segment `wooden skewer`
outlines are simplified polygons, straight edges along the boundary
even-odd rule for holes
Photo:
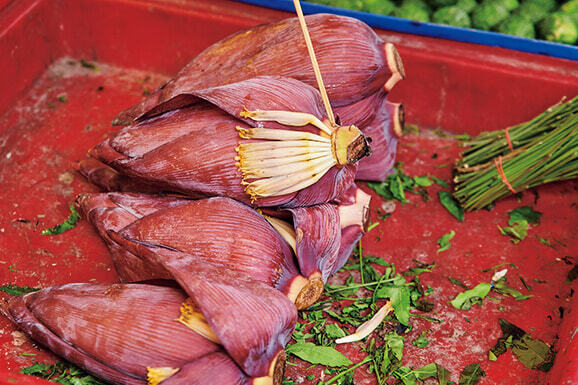
[[[324,85],[319,67],[312,44],[310,36],[307,28],[302,10],[300,4],[299,0],[293,0],[301,27],[305,40],[309,55],[310,56],[314,72],[322,98],[329,120],[333,126],[335,123],[334,117],[328,96]]]

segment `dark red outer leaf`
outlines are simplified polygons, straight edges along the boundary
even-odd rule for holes
[[[358,126],[365,135],[371,139],[372,154],[368,157],[364,158],[359,161],[357,173],[355,179],[360,180],[381,181],[385,180],[392,171],[394,165],[397,148],[398,137],[393,130],[393,122],[392,115],[394,111],[391,103],[387,102],[385,91],[380,91],[352,105],[336,108],[335,111],[344,122]]]
[[[148,367],[180,367],[205,355],[218,351],[220,347],[175,321],[179,314],[179,308],[186,297],[180,289],[147,285],[131,285],[69,284],[51,288],[10,299],[5,310],[13,322],[33,338],[64,358],[84,368],[97,376],[118,384],[144,384]]]
[[[153,264],[156,258],[160,258],[163,266],[168,259],[181,261],[181,272],[194,272],[196,264],[219,271],[225,269],[239,272],[253,279],[282,290],[299,274],[293,260],[293,254],[288,245],[265,219],[253,209],[241,203],[228,198],[218,197],[193,201],[188,201],[184,204],[158,211],[133,222],[116,235],[112,235],[117,244],[141,258],[150,258]],[[157,256],[150,257],[151,252]]]
[[[240,81],[262,75],[277,75],[291,77],[316,87],[316,82],[297,18],[290,18],[279,22],[255,27],[228,37],[206,49],[183,68],[175,78],[147,97],[143,102],[124,111],[115,119],[116,123],[125,124],[142,115],[159,104],[166,102],[162,109],[157,109],[156,114],[182,107],[190,103],[190,96],[181,94]],[[377,91],[383,87],[391,72],[386,63],[383,42],[366,24],[352,18],[334,15],[319,14],[306,16],[307,23],[330,100],[336,106],[349,104]]]
[[[199,267],[194,274],[184,274],[180,272],[178,264],[172,265],[167,264],[167,269],[171,271],[183,289],[193,298],[213,331],[227,352],[249,377],[267,376],[272,365],[290,339],[297,320],[297,311],[294,304],[282,293],[262,283],[251,280],[240,274],[228,271],[215,271]]]
[[[299,265],[302,274],[308,277],[315,273],[321,273],[324,283],[334,269],[341,241],[341,230],[339,214],[336,205],[332,204],[323,204],[315,206],[294,208],[290,210],[293,215],[293,221],[296,234],[296,252]]]
[[[246,385],[246,377],[236,364],[225,353],[217,352],[205,356],[184,366],[174,375],[161,382],[162,385]]]

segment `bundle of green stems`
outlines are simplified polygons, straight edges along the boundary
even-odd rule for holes
[[[466,210],[471,211],[487,207],[500,198],[541,184],[575,178],[578,174],[578,96],[569,101],[553,106],[532,120],[503,130],[485,132],[465,143],[469,148],[463,152],[454,169],[454,196]]]

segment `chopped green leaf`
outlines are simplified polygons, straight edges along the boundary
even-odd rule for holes
[[[512,351],[514,354],[520,361],[523,365],[530,369],[540,369],[545,366],[547,371],[551,366],[551,361],[553,361],[554,355],[550,347],[542,341],[535,339],[529,334],[525,334],[519,339],[514,339],[512,345]]]
[[[517,243],[522,240],[526,238],[527,234],[528,226],[528,222],[524,220],[517,221],[512,227],[503,227],[498,226],[502,235],[510,236],[512,242]]]
[[[94,70],[96,70],[96,66],[93,64],[84,60],[85,59],[81,59],[81,63],[82,67],[87,68]]]
[[[0,291],[6,292],[8,294],[15,296],[21,295],[32,292],[41,290],[37,288],[33,288],[26,286],[9,285],[11,284],[3,286],[0,286]]]
[[[420,336],[413,341],[412,342],[413,345],[419,348],[424,348],[428,346],[429,345],[429,341],[426,337],[426,332],[424,329],[420,335]]]
[[[449,281],[456,285],[461,287],[466,290],[468,290],[469,289],[467,285],[466,285],[462,282],[452,277],[448,277]]]
[[[314,379],[315,377],[316,376],[312,374],[307,376],[306,375],[306,380],[310,381]]]
[[[325,332],[328,337],[334,339],[340,338],[346,336],[346,333],[336,324],[329,324],[325,326]]]
[[[481,368],[479,362],[474,364],[470,364],[465,367],[460,376],[459,385],[474,385],[478,383],[481,377],[485,377],[485,374]]]
[[[456,218],[460,221],[464,222],[464,209],[460,206],[458,202],[451,193],[444,191],[440,191],[438,194],[440,201],[445,208]]]
[[[496,282],[493,288],[495,291],[503,295],[508,295],[512,297],[516,300],[526,300],[532,297],[531,295],[524,295],[519,291],[507,285],[507,284],[505,280],[501,280],[497,282]]]
[[[529,206],[523,206],[512,210],[508,213],[509,217],[509,225],[513,226],[516,222],[525,221],[530,224],[539,223],[542,213],[535,211]]]
[[[444,367],[436,363],[437,377],[439,385],[447,385],[449,381],[450,376],[450,372]]]
[[[81,218],[73,204],[71,205],[69,207],[71,213],[66,221],[60,224],[58,224],[51,228],[44,229],[41,233],[43,235],[51,235],[60,234],[71,229],[75,227],[77,222]]]
[[[428,187],[432,185],[434,182],[427,176],[414,176],[413,179],[416,185],[424,187]]]
[[[481,304],[482,301],[491,290],[491,285],[488,283],[482,282],[472,289],[460,293],[450,302],[455,308],[465,310],[469,310],[473,304]]]
[[[301,341],[286,347],[286,353],[298,357],[303,360],[311,363],[334,367],[347,366],[353,363],[341,353],[333,348],[328,346],[319,346],[309,342],[301,342]]]
[[[394,377],[398,378],[405,385],[416,385],[417,383],[431,377],[437,377],[437,367],[435,363],[431,363],[421,368],[415,369],[407,367],[401,367],[396,370],[392,373]]]
[[[371,230],[379,225],[379,222],[375,222],[373,223],[372,223],[368,226],[367,231],[367,232],[371,231]]]
[[[440,247],[437,251],[438,253],[444,251],[448,250],[451,246],[450,241],[455,235],[455,232],[451,229],[450,233],[444,234],[437,242]]]
[[[390,183],[389,187],[392,194],[395,199],[403,203],[408,203],[407,199],[406,199],[402,183],[400,177],[396,175]]]
[[[389,285],[380,287],[375,294],[376,298],[386,298],[391,300],[394,308],[394,313],[397,319],[404,325],[409,325],[410,292],[407,286],[405,284],[398,286]]]
[[[58,97],[59,102],[64,103],[68,102],[67,101],[67,100],[66,96],[61,95],[61,96]]]
[[[436,177],[432,176],[429,177],[434,181],[434,182],[443,187],[449,189],[450,187],[445,181]]]
[[[21,369],[20,373],[37,377],[57,383],[65,385],[104,385],[106,384],[92,377],[82,370],[72,364],[64,362],[57,362],[54,364],[48,364],[39,362],[35,362],[34,364],[28,367]]]

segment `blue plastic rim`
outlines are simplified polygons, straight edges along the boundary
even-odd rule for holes
[[[497,47],[570,60],[578,61],[578,47],[562,44],[549,42],[492,32],[475,30],[436,24],[419,22],[395,17],[332,7],[325,5],[302,2],[302,9],[305,14],[322,13],[330,13],[353,17],[362,21],[373,27],[385,30],[457,41]],[[292,0],[237,0],[244,3],[290,12],[296,12]]]

